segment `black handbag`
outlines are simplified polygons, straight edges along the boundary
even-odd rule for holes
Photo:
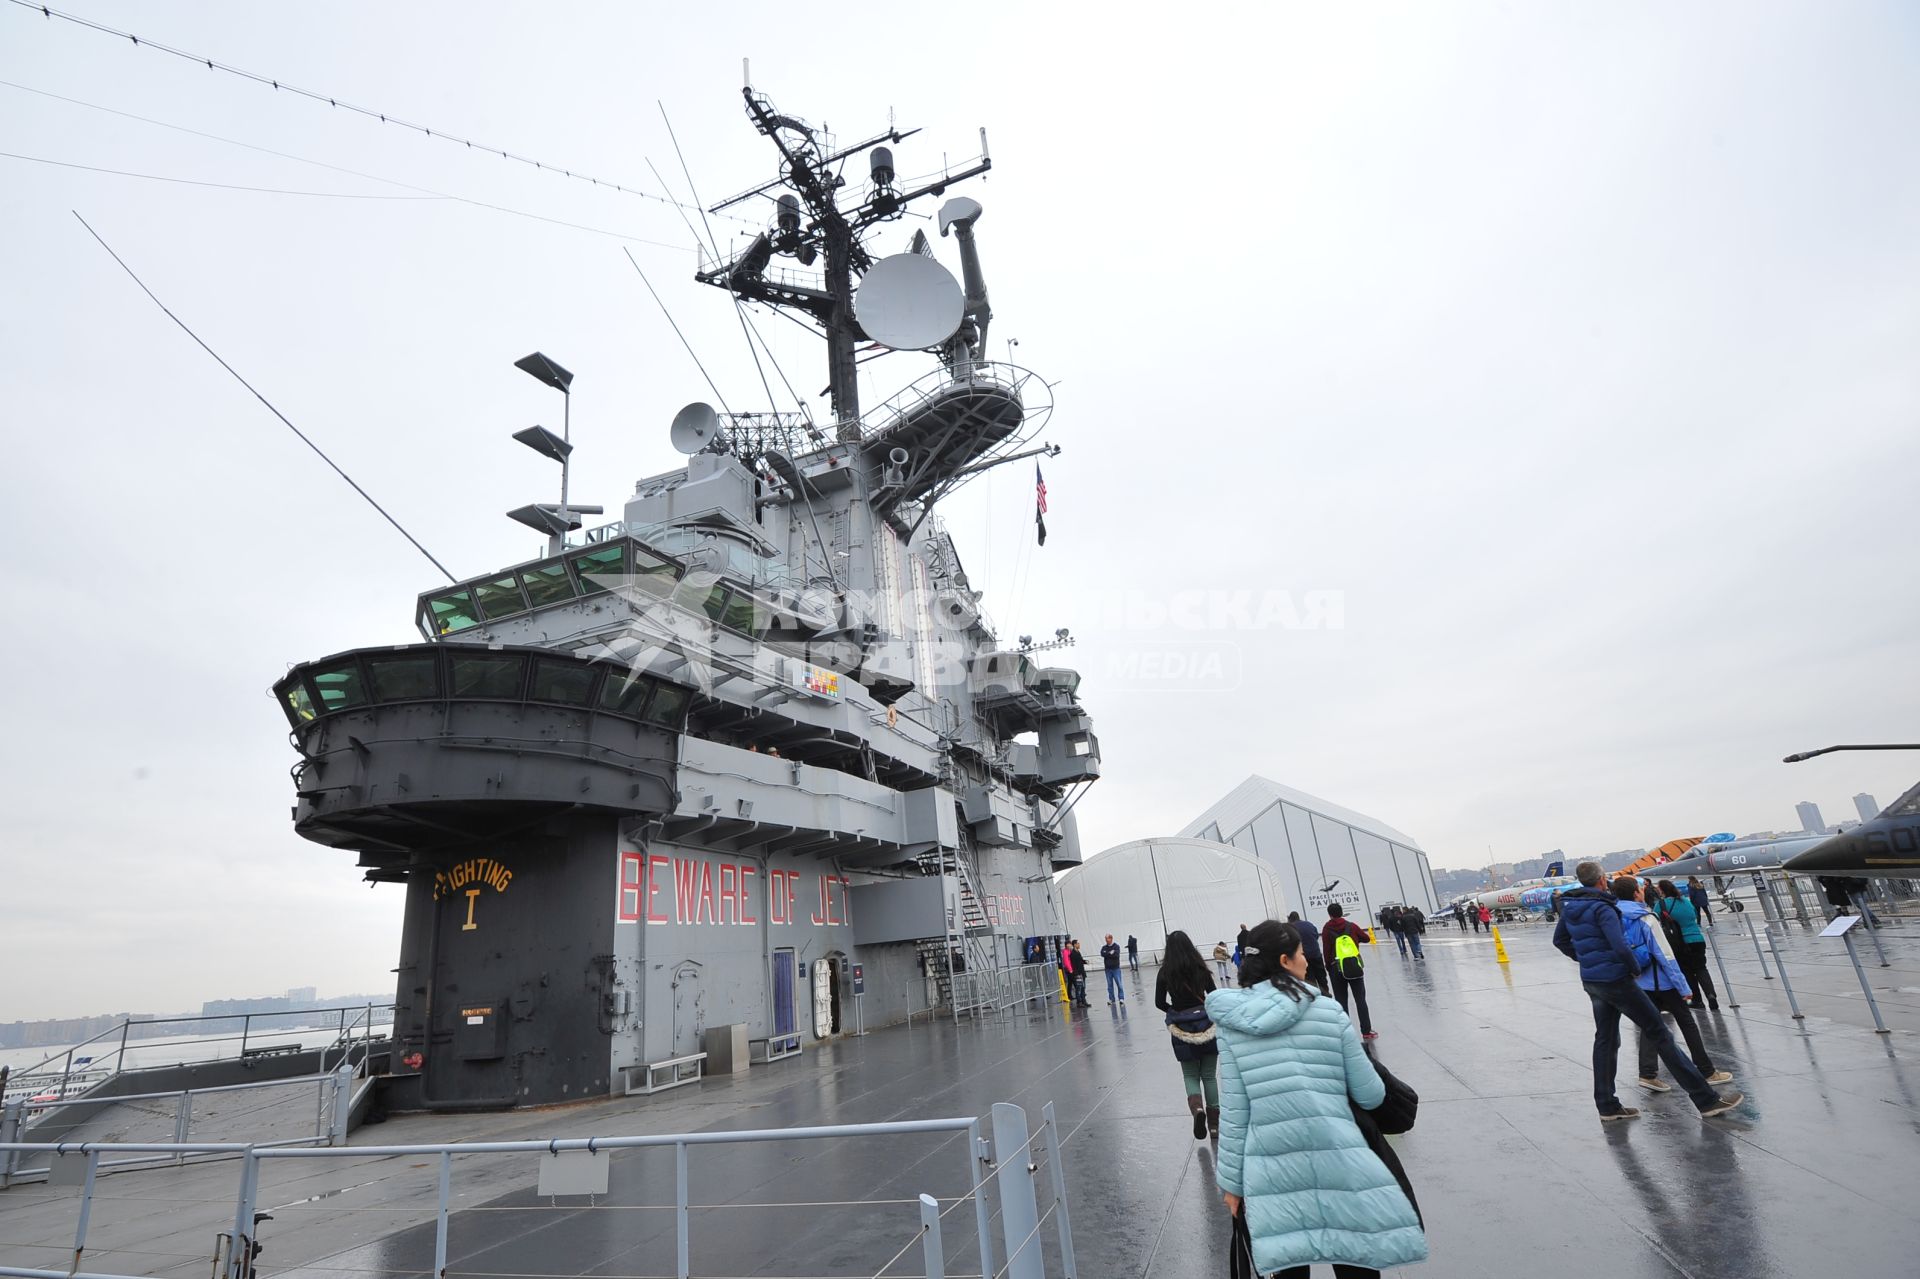
[[[1251,1238],[1244,1217],[1244,1202],[1241,1211],[1231,1215],[1232,1229],[1229,1252],[1230,1260],[1230,1279],[1262,1279],[1253,1261]]]
[[[1364,1112],[1381,1133],[1391,1135],[1403,1134],[1411,1130],[1415,1122],[1419,1098],[1417,1092],[1376,1060],[1372,1060],[1373,1064],[1385,1087],[1385,1096],[1380,1105]]]

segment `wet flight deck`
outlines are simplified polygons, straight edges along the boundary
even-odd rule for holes
[[[1591,1017],[1572,964],[1550,948],[1546,926],[1505,931],[1511,964],[1497,964],[1489,938],[1434,927],[1424,963],[1402,958],[1385,940],[1367,956],[1379,1056],[1422,1093],[1418,1126],[1396,1142],[1426,1214],[1432,1260],[1397,1273],[1486,1277],[1904,1276],[1920,1273],[1920,1215],[1911,1210],[1920,1171],[1920,928],[1886,932],[1890,968],[1863,954],[1890,1035],[1876,1034],[1841,944],[1796,928],[1780,945],[1807,1021],[1792,1021],[1778,979],[1763,981],[1744,932],[1717,932],[1742,1007],[1706,1017],[1710,1048],[1748,1098],[1732,1115],[1703,1123],[1679,1091],[1651,1098],[1634,1085],[1631,1028],[1625,1033],[1619,1094],[1645,1116],[1629,1124],[1599,1124],[1590,1095]],[[1096,972],[1089,1010],[900,1026],[809,1050],[799,1058],[659,1095],[552,1110],[454,1118],[409,1116],[355,1132],[354,1145],[760,1128],[981,1114],[997,1101],[1057,1107],[1080,1276],[1177,1279],[1226,1273],[1226,1225],[1207,1144],[1195,1142],[1147,967],[1129,978],[1126,1010],[1105,1005]],[[695,1275],[871,1275],[912,1236],[916,1193],[958,1194],[965,1138],[949,1136],[694,1149],[691,1197]],[[448,1242],[453,1273],[632,1276],[673,1273],[672,1152],[655,1150],[616,1157],[609,1194],[586,1201],[536,1198],[527,1162],[462,1160]],[[264,1172],[261,1277],[425,1273],[432,1263],[432,1162],[289,1160]],[[233,1163],[102,1179],[88,1270],[204,1275],[207,1239],[232,1205]],[[0,1193],[0,1252],[10,1264],[66,1267],[71,1261],[73,1191],[26,1185]],[[947,1234],[949,1275],[979,1270],[963,1208]],[[917,1250],[886,1273],[919,1274]],[[1050,1225],[1048,1274],[1060,1273]]]

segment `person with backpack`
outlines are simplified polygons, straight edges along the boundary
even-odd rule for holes
[[[1322,995],[1329,995],[1326,968],[1322,958],[1321,939],[1319,929],[1309,921],[1304,920],[1297,911],[1289,913],[1288,920],[1301,938],[1303,952],[1307,958],[1307,983],[1317,988]]]
[[[1672,952],[1679,961],[1693,992],[1690,1003],[1692,1008],[1699,1010],[1703,993],[1711,1010],[1718,1011],[1717,991],[1707,968],[1706,944],[1697,909],[1689,896],[1669,879],[1660,881],[1660,901],[1648,903],[1659,915],[1672,947]]]
[[[1634,877],[1622,875],[1611,882],[1611,891],[1619,903],[1626,940],[1641,968],[1636,981],[1657,1009],[1672,1016],[1681,1031],[1694,1066],[1711,1086],[1731,1082],[1732,1074],[1715,1068],[1689,1007],[1690,986],[1681,967],[1662,949],[1652,922],[1653,912],[1646,904],[1647,887]],[[1657,1057],[1651,1040],[1643,1028],[1638,1035],[1639,1086],[1652,1092],[1670,1092],[1670,1085],[1659,1079]]]
[[[1328,975],[1333,997],[1344,1011],[1348,1011],[1350,998],[1357,1007],[1362,1040],[1378,1038],[1372,1026],[1365,988],[1364,967],[1360,947],[1368,942],[1366,931],[1344,917],[1343,907],[1337,901],[1327,905],[1329,919],[1321,931],[1323,948],[1329,956]]]
[[[1307,967],[1299,936],[1290,924],[1268,920],[1253,930],[1244,948],[1240,990],[1218,990],[1207,997],[1206,1010],[1217,1028],[1221,1102],[1220,1139],[1215,1178],[1228,1211],[1246,1231],[1238,1246],[1250,1249],[1253,1271],[1283,1279],[1306,1279],[1313,1264],[1332,1264],[1339,1279],[1377,1278],[1380,1268],[1413,1264],[1427,1258],[1428,1247],[1417,1209],[1393,1171],[1370,1147],[1354,1111],[1376,1109],[1386,1100],[1387,1088],[1346,1016],[1301,983]]]
[[[1196,1141],[1218,1133],[1220,1103],[1217,1079],[1217,1034],[1205,1007],[1206,996],[1217,988],[1197,949],[1184,931],[1169,932],[1163,957],[1156,979],[1154,1006],[1166,1014],[1175,1059],[1180,1063]]]
[[[1138,940],[1136,936],[1129,934],[1126,943],[1126,947],[1129,969],[1136,974],[1139,970],[1138,945]]]
[[[1575,868],[1580,887],[1561,896],[1561,915],[1553,937],[1555,947],[1579,964],[1580,981],[1590,1000],[1595,1022],[1593,1058],[1595,1104],[1603,1122],[1638,1118],[1639,1109],[1622,1106],[1615,1090],[1620,1035],[1619,1020],[1624,1014],[1654,1039],[1655,1051],[1687,1093],[1704,1119],[1726,1113],[1744,1101],[1741,1093],[1718,1094],[1680,1050],[1656,1008],[1636,980],[1641,966],[1626,940],[1623,914],[1618,900],[1605,885],[1605,874],[1598,863],[1587,861]]]

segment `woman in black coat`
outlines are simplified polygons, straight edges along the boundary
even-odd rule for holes
[[[1216,1077],[1217,1049],[1214,1026],[1205,1011],[1205,998],[1217,987],[1207,965],[1185,931],[1175,931],[1167,935],[1166,948],[1156,979],[1155,1006],[1166,1014],[1174,1056],[1180,1062],[1196,1141],[1218,1133],[1219,1097]]]

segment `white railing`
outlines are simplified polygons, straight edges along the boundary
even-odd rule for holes
[[[354,1006],[164,1018],[129,1018],[74,1046],[54,1053],[35,1065],[6,1075],[5,1100],[50,1093],[55,1099],[76,1095],[126,1070],[247,1059],[271,1052],[300,1051],[306,1045],[281,1042],[309,1031],[328,1038],[313,1045],[327,1055],[371,1043],[375,1026],[391,1024],[394,1004]],[[211,1023],[227,1024],[234,1029],[206,1035],[156,1036],[152,1027],[183,1026],[197,1031]],[[275,1019],[313,1018],[306,1026],[255,1026]]]
[[[22,1151],[36,1148],[58,1153],[87,1143],[27,1143],[31,1123],[49,1116],[67,1117],[64,1112],[79,1112],[81,1122],[108,1108],[125,1104],[140,1105],[151,1114],[155,1102],[174,1103],[172,1153],[98,1163],[96,1171],[105,1172],[169,1162],[183,1163],[189,1151],[212,1150],[213,1146],[191,1147],[196,1099],[274,1089],[285,1091],[314,1088],[314,1118],[312,1131],[270,1141],[245,1143],[259,1149],[320,1144],[344,1146],[356,1081],[365,1073],[365,1057],[328,1071],[292,1078],[144,1093],[95,1095],[42,1101],[16,1099],[0,1107],[0,1190],[18,1182],[47,1179],[52,1167],[21,1160]]]
[[[623,1205],[623,1210],[674,1213],[675,1276],[692,1277],[693,1215],[727,1208],[804,1208],[817,1218],[823,1209],[849,1208],[866,1224],[873,1208],[909,1203],[917,1220],[900,1248],[872,1273],[878,1279],[918,1247],[927,1277],[947,1275],[942,1223],[970,1203],[981,1274],[996,1279],[1048,1279],[1039,1232],[1051,1217],[1058,1232],[1060,1274],[1070,1279],[1076,1274],[1059,1127],[1051,1102],[1044,1106],[1038,1131],[1030,1133],[1026,1111],[1001,1102],[992,1106],[989,1141],[977,1117],[763,1130],[346,1148],[275,1148],[227,1143],[0,1143],[0,1153],[42,1154],[75,1164],[62,1167],[62,1180],[79,1187],[74,1245],[38,1245],[60,1269],[24,1266],[17,1254],[0,1261],[0,1275],[18,1279],[133,1278],[83,1269],[98,1172],[137,1154],[171,1160],[210,1156],[238,1157],[240,1166],[231,1227],[218,1236],[211,1258],[213,1279],[248,1279],[262,1247],[262,1225],[273,1218],[259,1211],[261,1168],[269,1161],[294,1159],[431,1160],[438,1164],[431,1274],[447,1274],[450,1224],[457,1215],[488,1210],[471,1206],[455,1212],[453,1187],[456,1158],[463,1168],[479,1157],[510,1156],[542,1160],[539,1193],[550,1202],[509,1211],[578,1211],[569,1200],[608,1194],[612,1153],[653,1148],[674,1151],[673,1203]],[[863,1199],[773,1203],[692,1203],[689,1171],[692,1152],[701,1148],[752,1143],[884,1138],[915,1135],[965,1135],[963,1192],[941,1199],[923,1192],[911,1199]],[[366,1212],[383,1233],[397,1228],[391,1200],[363,1208],[330,1206],[330,1212]],[[397,1244],[420,1254],[390,1260],[415,1272],[426,1271],[425,1239]],[[1043,1164],[1053,1194],[1043,1212],[1036,1189]],[[992,1220],[999,1216],[1005,1262],[996,1268]],[[628,1261],[633,1240],[623,1236],[606,1244]],[[569,1269],[613,1260],[583,1256],[568,1258]],[[275,1257],[281,1266],[298,1268],[319,1258]],[[996,1191],[997,1208],[988,1204],[989,1187]]]

